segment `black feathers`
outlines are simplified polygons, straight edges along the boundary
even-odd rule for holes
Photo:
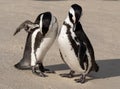
[[[43,35],[39,32],[38,32],[35,39],[35,44],[34,49],[36,52],[37,47],[38,49],[43,38]]]
[[[47,12],[43,17],[43,24],[42,28],[43,30],[42,31],[44,36],[47,32],[48,32],[50,24],[52,17],[51,18],[51,13]]]
[[[74,4],[71,6],[74,10],[76,19],[76,24],[78,22],[82,14],[82,10],[81,6],[77,5],[78,4]]]
[[[98,65],[96,63],[95,61],[94,51],[92,46],[86,34],[85,34],[85,32],[83,31],[83,29],[79,21],[79,23],[77,23],[77,25],[76,25],[75,33],[78,39],[84,47],[83,48],[86,47],[86,49],[88,49],[88,51],[90,55],[90,58],[91,58],[92,68],[93,70],[98,71],[99,69]],[[83,56],[82,59],[79,59],[81,60],[84,61],[83,64],[86,60],[85,58],[83,59]],[[84,51],[81,51],[80,54],[81,55],[81,52],[84,52]],[[81,65],[84,65],[80,63]],[[81,57],[81,56],[80,57]]]
[[[84,63],[85,61],[86,63],[86,47],[83,42],[81,42],[78,50],[79,50],[78,55],[79,59],[80,57],[79,62],[81,66],[83,70],[84,68],[85,70]]]
[[[52,16],[50,12],[46,12],[41,14],[40,14],[35,21],[36,24],[40,24],[40,20],[42,21],[42,25],[41,28],[42,26],[42,31],[43,35],[46,35],[47,31],[48,33],[49,27],[51,22]],[[41,19],[42,14],[43,16]]]
[[[74,21],[73,18],[72,20],[73,16],[70,12],[69,15],[69,17],[71,22],[74,23]]]

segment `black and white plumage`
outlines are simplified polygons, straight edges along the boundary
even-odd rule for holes
[[[14,34],[14,35],[18,32],[23,28],[28,32],[28,36],[26,42],[26,44],[24,52],[23,59],[21,59],[21,61],[15,65],[16,68],[21,69],[27,69],[32,68],[32,72],[41,76],[46,76],[42,73],[49,70],[44,68],[43,64],[43,60],[47,52],[52,45],[56,38],[58,31],[58,23],[56,17],[54,16],[49,12],[44,12],[46,13],[41,13],[36,19],[34,23],[33,23],[30,21],[26,21],[20,25],[20,26],[16,31]],[[39,70],[39,72],[37,72],[37,66]]]
[[[71,70],[69,74],[61,74],[62,77],[73,77],[73,76],[75,72],[80,73],[81,73],[81,75],[80,79],[76,79],[77,83],[78,82],[84,83],[85,82],[85,78],[88,73],[92,70],[96,71],[96,73],[99,69],[99,68],[95,61],[94,51],[92,46],[88,38],[83,30],[83,29],[80,22],[79,21],[80,18],[82,13],[82,9],[79,5],[75,4],[73,4],[70,9],[68,13],[68,15],[64,22],[63,23],[61,30],[59,34],[58,40],[60,51],[61,58],[63,59],[65,63],[69,66]]]

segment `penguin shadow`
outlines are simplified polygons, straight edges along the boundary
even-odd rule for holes
[[[98,79],[107,78],[120,76],[120,59],[107,59],[105,60],[98,60],[97,63],[99,66],[99,70],[96,74],[96,72],[90,72],[90,74],[88,76],[93,78],[89,80],[96,79]],[[58,64],[54,65],[49,65],[44,67],[51,69],[55,71],[70,70],[68,66],[65,64]],[[78,75],[80,74],[73,76],[75,77],[80,76]]]
[[[57,64],[55,65],[51,65],[45,66],[45,67],[55,71],[68,70],[69,70],[69,67],[65,64]]]
[[[104,60],[98,60],[97,62],[99,66],[99,70],[96,74],[95,72],[90,73],[90,76],[94,76],[94,78],[98,79],[98,78],[102,79],[100,78],[107,78],[120,76],[120,59],[108,59]]]

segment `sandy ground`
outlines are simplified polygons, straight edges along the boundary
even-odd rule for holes
[[[120,1],[118,0],[72,0],[52,0],[49,1],[45,0],[42,1],[38,0],[0,0],[0,89],[120,89],[120,34]],[[46,56],[44,61],[44,65],[49,68],[56,71],[56,74],[48,74],[48,77],[44,78],[41,78],[32,74],[30,70],[24,71],[15,69],[13,66],[15,64],[22,58],[23,51],[24,49],[25,41],[27,34],[24,30],[13,38],[13,34],[16,28],[24,21],[28,19],[32,21],[34,21],[38,14],[46,11],[50,11],[57,17],[59,22],[59,26],[61,26],[61,24],[65,18],[67,14],[67,12],[71,4],[74,4],[72,3],[77,3],[81,5],[83,8],[83,15],[81,19],[81,22],[85,31],[92,43],[95,51],[96,60],[100,67],[100,71],[97,73],[90,73],[90,77],[87,77],[87,82],[83,84],[75,83],[74,79],[79,77],[71,78],[72,79],[64,78],[63,78],[58,75],[61,73],[68,72],[69,68],[63,63],[60,57],[58,49],[57,40],[55,43],[49,51]]]

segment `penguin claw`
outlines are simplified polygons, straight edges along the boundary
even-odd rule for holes
[[[39,70],[46,73],[54,73],[56,72],[45,68],[42,63],[38,63],[39,67]]]
[[[34,74],[40,77],[46,77],[48,76],[41,72],[35,72],[32,74]]]
[[[39,73],[36,69],[36,67],[32,67],[32,73],[41,77],[47,77],[47,75],[46,75],[42,72],[40,71]]]
[[[82,83],[81,84],[85,83],[85,77],[82,73],[80,76],[81,76],[80,79],[76,79],[74,80],[78,83]]]
[[[82,83],[81,84],[85,83],[85,80],[83,79],[76,79],[74,80],[78,83]]]
[[[40,77],[46,77],[48,76],[43,73],[41,71],[39,74]]]
[[[60,74],[61,77],[65,77],[70,78],[74,77],[74,73],[75,73],[72,69],[69,74],[68,72],[66,75],[66,73],[62,74]]]

